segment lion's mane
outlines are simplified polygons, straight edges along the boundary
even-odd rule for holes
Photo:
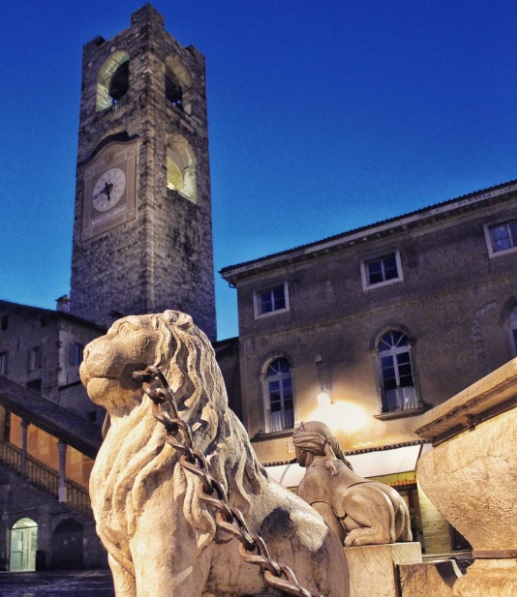
[[[265,474],[251,449],[246,432],[232,411],[228,409],[225,385],[209,340],[192,322],[190,316],[174,311],[167,311],[162,314],[148,316],[158,338],[153,363],[147,363],[160,368],[175,394],[181,418],[192,427],[195,448],[205,455],[211,473],[225,488],[234,505],[246,514],[249,509],[251,495],[258,490],[258,477]],[[175,482],[170,484],[174,494],[169,497],[181,505],[186,520],[198,531],[198,547],[203,547],[214,537],[216,529],[212,516],[198,498],[198,492],[201,482],[196,475],[184,472],[179,465],[177,452],[166,443],[166,431],[162,423],[155,421],[152,412],[152,402],[146,395],[118,427],[112,424],[105,439],[108,450],[104,455],[105,466],[103,485],[104,500],[111,502],[109,525],[101,525],[100,532],[111,544],[120,545],[120,540],[109,529],[122,529],[129,537],[133,536],[137,519],[136,514],[147,500],[159,481],[174,478]],[[126,568],[132,571],[132,564],[128,553],[119,553],[118,558],[123,555]]]

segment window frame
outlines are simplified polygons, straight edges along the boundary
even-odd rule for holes
[[[37,371],[42,368],[42,351],[41,346],[36,346],[29,349],[28,360],[28,371],[31,372]]]
[[[495,250],[493,243],[492,230],[498,227],[507,226],[514,223],[517,227],[517,218],[510,219],[506,218],[507,219],[489,223],[483,225],[485,237],[489,258],[498,257],[502,255],[506,255],[517,251],[517,237],[515,243],[510,247],[505,249]]]
[[[70,343],[69,356],[69,362],[71,365],[78,366],[80,365],[83,359],[83,354],[85,347],[85,345],[79,342],[74,342]]]
[[[4,351],[0,352],[0,376],[6,376],[8,375],[9,365],[9,358],[8,351]]]
[[[290,432],[294,428],[295,416],[295,400],[293,368],[290,360],[284,356],[278,356],[268,361],[264,369],[263,378],[264,397],[265,429],[265,433],[281,433]],[[281,422],[281,428],[277,428],[273,423],[271,404],[271,383],[278,383],[278,391],[280,399],[280,409],[273,412],[280,413],[276,418]],[[279,372],[274,375],[268,375],[269,370],[277,363],[283,361],[288,365],[287,372]],[[292,407],[287,409],[285,405],[286,398],[291,401]],[[285,426],[287,420],[292,422],[291,426]],[[285,395],[286,389],[290,389],[290,395]],[[288,379],[289,385],[284,384]]]
[[[257,319],[276,315],[282,313],[288,312],[290,308],[288,286],[287,281],[279,284],[270,286],[254,292],[253,296],[254,306],[254,318]],[[271,293],[281,288],[283,291],[284,307],[276,309],[273,307],[271,311],[261,312],[261,306],[262,302],[261,297],[267,293]],[[274,307],[274,297],[273,297],[272,303]]]
[[[510,343],[511,351],[513,358],[517,357],[517,304],[510,309],[507,320],[508,335]]]
[[[400,251],[396,249],[390,252],[386,252],[376,257],[367,258],[361,261],[361,277],[363,290],[366,291],[376,288],[382,287],[403,281],[404,280],[400,255]],[[397,276],[389,279],[384,279],[378,282],[370,283],[369,265],[375,262],[379,262],[382,264],[385,260],[393,255],[395,258],[395,263],[397,271]]]
[[[392,327],[379,335],[376,344],[376,364],[378,373],[381,408],[381,414],[374,416],[381,420],[400,418],[417,415],[423,412],[424,406],[419,397],[412,347],[412,342],[407,332]],[[395,375],[396,387],[392,390],[386,390],[385,385],[386,380],[382,360],[391,357]],[[406,340],[404,344],[397,343],[390,348],[383,349],[381,345],[389,334],[398,334]],[[411,385],[401,385],[400,381],[405,375],[401,373],[401,367],[408,365],[412,383]],[[400,408],[390,409],[387,395],[387,391],[395,391],[397,395],[393,396],[397,402],[401,402]],[[407,362],[398,363],[398,355],[408,355]],[[411,392],[407,391],[403,388],[412,388]]]

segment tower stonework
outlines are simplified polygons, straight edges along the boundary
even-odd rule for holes
[[[204,58],[195,48],[182,46],[165,31],[163,17],[148,3],[131,16],[131,27],[107,41],[99,36],[84,46],[72,262],[71,309],[74,314],[99,324],[110,325],[114,319],[124,315],[157,312],[170,308],[188,312],[213,341],[216,337],[209,162]]]

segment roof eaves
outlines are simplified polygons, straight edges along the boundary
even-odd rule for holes
[[[17,303],[3,299],[0,299],[0,306],[3,304],[10,308],[31,313],[35,315],[42,315],[58,319],[64,319],[71,322],[80,324],[105,333],[106,328],[93,322],[89,321],[67,312],[49,309]]]
[[[517,179],[508,182],[419,209],[404,215],[398,216],[367,225],[342,233],[290,249],[238,264],[222,268],[219,272],[225,280],[231,282],[241,276],[256,270],[271,267],[290,258],[294,259],[314,253],[334,249],[346,243],[350,243],[359,240],[366,240],[366,237],[381,233],[397,227],[408,226],[422,220],[442,215],[447,215],[455,210],[475,205],[517,190]]]

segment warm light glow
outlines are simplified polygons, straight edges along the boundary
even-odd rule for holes
[[[330,396],[325,392],[321,392],[317,397],[318,407],[313,410],[308,420],[318,420],[325,423],[334,433],[341,432],[349,434],[354,434],[362,432],[371,422],[371,418],[367,411],[359,405],[339,400],[335,402],[331,402]]]

